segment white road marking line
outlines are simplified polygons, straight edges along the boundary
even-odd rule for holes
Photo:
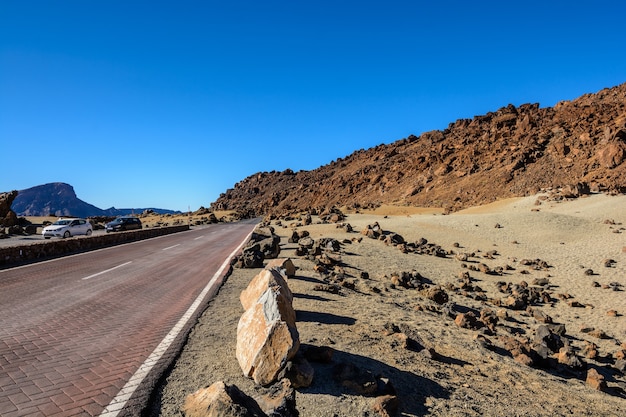
[[[176,244],[176,245],[171,246],[161,249],[163,250],[167,250],[175,247],[180,246],[180,244]]]
[[[201,236],[194,238],[194,240],[198,240],[204,238],[204,235],[201,235]]]
[[[102,412],[99,417],[116,417],[124,408],[126,404],[145,377],[166,351],[192,316],[214,283],[229,265],[231,260],[250,238],[253,232],[251,232],[227,258],[186,312],[134,374],[116,396]]]
[[[114,267],[97,273],[86,277],[82,278],[82,280],[85,280],[101,275],[111,271],[129,264],[133,262],[131,261],[129,261],[127,262]]]

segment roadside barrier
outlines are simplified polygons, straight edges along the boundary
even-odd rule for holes
[[[43,242],[37,242],[26,245],[10,246],[0,248],[0,269],[68,255],[136,241],[184,231],[189,230],[189,225],[179,225],[175,226],[158,227],[129,231],[109,233],[103,235],[84,237],[76,237],[64,239],[56,239]]]

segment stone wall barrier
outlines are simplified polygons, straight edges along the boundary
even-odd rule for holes
[[[85,237],[76,237],[64,239],[56,239],[48,241],[32,243],[27,245],[9,246],[0,248],[0,269],[72,254],[98,249],[155,237],[190,230],[188,225],[148,228],[139,230],[109,233],[101,235]]]

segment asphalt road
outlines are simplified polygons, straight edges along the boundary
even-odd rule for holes
[[[0,415],[5,417],[22,416],[117,416],[138,415],[147,402],[153,388],[166,367],[171,363],[182,345],[184,337],[217,289],[227,271],[230,259],[247,239],[256,223],[250,222],[217,224],[188,231],[0,271]]]

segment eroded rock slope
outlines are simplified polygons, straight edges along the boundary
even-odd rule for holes
[[[562,187],[571,195],[591,191],[626,192],[626,83],[616,87],[584,95],[572,101],[563,101],[553,107],[540,108],[538,104],[510,105],[472,119],[459,119],[444,129],[407,137],[393,143],[355,152],[312,171],[260,172],[242,180],[212,203],[212,209],[236,210],[253,216],[296,210],[324,209],[333,206],[364,207],[381,204],[442,207],[452,211],[502,198],[532,194],[544,188]]]

